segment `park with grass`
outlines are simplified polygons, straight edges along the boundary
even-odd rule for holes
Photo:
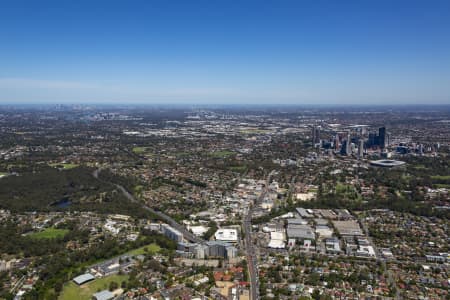
[[[134,147],[132,150],[132,152],[138,155],[142,155],[151,156],[153,155],[151,147],[140,146],[138,147]]]
[[[153,244],[146,245],[130,251],[126,253],[129,255],[134,256],[148,254],[155,254],[159,252],[161,248],[156,244],[155,243],[151,243]]]
[[[79,286],[72,281],[65,284],[61,293],[58,299],[61,300],[91,300],[93,294],[98,292],[102,290],[109,290],[111,283],[115,282],[117,287],[121,287],[122,282],[128,282],[128,275],[120,275],[118,274],[96,279],[92,281]]]
[[[49,239],[62,238],[70,231],[67,229],[47,228],[45,230],[38,232],[30,234],[29,237],[36,239]]]
[[[59,169],[68,170],[75,168],[79,166],[78,164],[68,163],[51,163],[53,164],[49,164],[49,166]]]

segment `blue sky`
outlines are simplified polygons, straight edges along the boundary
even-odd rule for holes
[[[41,1],[0,0],[0,103],[35,103],[39,102],[68,103],[205,103],[244,104],[450,104],[450,1],[299,1],[213,1],[173,1],[169,0],[149,1],[81,1]]]

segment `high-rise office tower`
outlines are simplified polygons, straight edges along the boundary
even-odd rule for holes
[[[363,158],[364,152],[364,140],[362,139],[360,139],[359,142],[358,152],[358,156],[359,158]]]
[[[367,147],[371,147],[375,145],[376,145],[377,141],[377,137],[375,133],[371,132],[373,133],[369,133],[368,141],[367,145],[369,146]]]
[[[316,134],[315,126],[313,126],[311,130],[311,137],[312,135],[311,141],[314,148],[315,145],[315,139],[316,141],[315,132]]]
[[[317,144],[321,143],[320,132],[320,127],[316,127],[316,144]]]
[[[347,156],[351,155],[351,142],[350,133],[347,133],[346,149],[346,151],[345,151]]]
[[[347,155],[346,150],[347,152],[347,142],[345,139],[342,143],[340,150],[340,154],[343,155]]]
[[[379,127],[379,145],[381,149],[384,149],[386,146],[386,129],[385,127],[381,127],[380,129]]]
[[[335,141],[335,149],[337,152],[340,148],[340,139],[339,134],[336,134]]]
[[[320,143],[320,127],[316,126],[313,126],[312,131],[312,142],[313,146],[314,146]]]

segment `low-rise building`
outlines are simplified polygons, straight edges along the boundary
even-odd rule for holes
[[[223,228],[218,230],[217,230],[214,236],[217,241],[227,242],[232,243],[237,243],[238,239],[238,234],[236,229]]]

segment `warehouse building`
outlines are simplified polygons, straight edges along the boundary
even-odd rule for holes
[[[88,273],[82,275],[80,275],[74,278],[73,277],[73,281],[78,285],[81,285],[91,281],[95,279],[95,278],[92,274]]]
[[[362,231],[358,222],[354,220],[338,221],[336,220],[332,222],[337,231],[343,236],[361,236],[363,235]]]
[[[289,239],[304,240],[304,239],[315,240],[315,234],[313,229],[308,225],[291,225],[293,226],[288,226],[287,231],[287,235]]]
[[[270,241],[268,245],[269,248],[278,249],[284,249],[285,247],[285,240],[286,242],[285,234],[282,232],[271,232],[270,235]]]

